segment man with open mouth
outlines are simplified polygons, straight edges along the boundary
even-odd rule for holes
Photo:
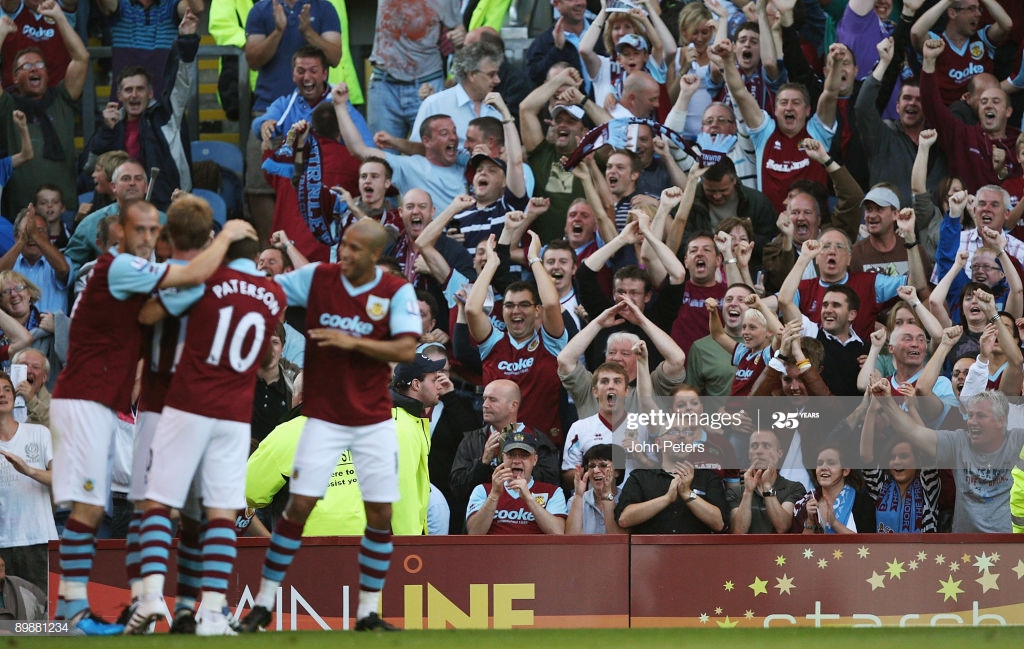
[[[466,525],[468,534],[564,534],[567,511],[565,498],[561,488],[553,484],[538,481],[533,478],[533,470],[537,463],[537,439],[527,431],[517,431],[510,434],[502,447],[502,462],[494,471],[489,483],[477,486],[472,492],[467,509]]]

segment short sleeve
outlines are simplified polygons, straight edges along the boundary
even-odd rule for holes
[[[318,263],[312,263],[291,272],[275,275],[274,280],[285,292],[289,306],[307,307],[313,276]]]
[[[135,294],[147,294],[152,292],[164,278],[169,268],[166,263],[157,263],[129,254],[118,254],[111,264],[108,275],[108,283],[111,294],[117,299],[122,301]]]
[[[413,287],[409,284],[405,284],[396,291],[392,299],[389,322],[392,336],[410,333],[415,334],[418,339],[422,334],[422,321],[418,302]]]
[[[466,519],[468,520],[472,514],[480,510],[487,496],[487,491],[483,485],[477,485],[471,492],[466,511]]]

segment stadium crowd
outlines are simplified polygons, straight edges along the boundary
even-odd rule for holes
[[[47,584],[47,541],[60,539],[59,616],[86,634],[145,633],[166,614],[175,632],[216,635],[255,631],[270,623],[275,597],[304,536],[360,535],[357,630],[393,630],[376,614],[396,534],[799,533],[1024,532],[1024,259],[1023,6],[1011,0],[605,0],[552,0],[553,26],[535,36],[522,63],[509,58],[500,32],[509,0],[379,0],[365,106],[350,52],[344,1],[96,0],[113,44],[112,93],[82,151],[73,140],[90,59],[68,0],[3,2],[0,32],[3,215],[0,230],[0,564],[12,610],[36,611]],[[243,174],[213,160],[194,161],[183,113],[194,88],[200,14],[219,44],[240,46],[255,76],[253,115]],[[88,586],[97,537],[125,538],[132,603],[114,624],[89,611]],[[225,597],[240,534],[271,538],[254,607],[240,622],[229,615]],[[772,396],[800,422],[756,426],[746,397]],[[178,580],[172,612],[164,601],[173,538]],[[226,111],[238,102],[226,69],[220,95]]]

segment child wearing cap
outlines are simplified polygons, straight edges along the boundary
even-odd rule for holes
[[[621,99],[623,82],[630,72],[647,71],[660,85],[666,82],[667,68],[664,61],[675,55],[675,47],[670,33],[655,11],[646,13],[642,10],[636,9],[625,12],[603,9],[581,40],[579,50],[587,71],[593,82],[595,102],[606,107]],[[598,39],[603,35],[605,50],[611,54],[610,58],[596,54],[594,50]]]

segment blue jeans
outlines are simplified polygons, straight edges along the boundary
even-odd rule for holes
[[[422,101],[419,96],[419,83],[401,85],[389,82],[376,72],[371,77],[368,90],[368,123],[371,133],[385,131],[397,138],[408,138]],[[429,82],[437,92],[444,90],[444,81],[441,77]]]

